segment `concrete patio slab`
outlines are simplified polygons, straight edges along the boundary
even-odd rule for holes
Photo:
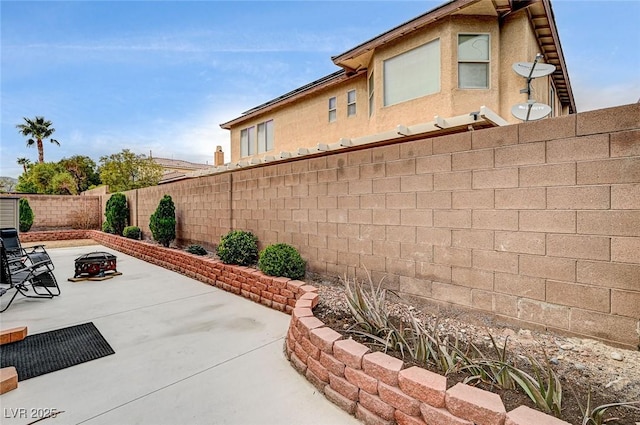
[[[0,396],[1,424],[29,424],[53,408],[61,414],[41,422],[48,424],[354,424],[359,422],[331,403],[289,365],[283,354],[283,345],[290,318],[284,314],[189,278],[101,246],[95,246],[49,249],[62,295],[51,300],[17,299],[9,309],[0,316],[0,327],[4,329],[26,325],[32,334],[92,321],[115,351],[113,355],[20,382],[18,389]],[[117,256],[118,269],[123,275],[102,281],[70,282],[66,279],[74,275],[74,258],[92,251],[107,251]]]

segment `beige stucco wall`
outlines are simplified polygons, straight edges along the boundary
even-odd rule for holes
[[[494,110],[510,122],[519,123],[520,121],[512,116],[511,107],[518,103],[525,103],[528,99],[526,94],[519,91],[526,88],[526,78],[520,76],[513,71],[512,64],[519,62],[533,62],[536,55],[542,51],[534,34],[531,23],[527,18],[526,11],[523,10],[507,17],[504,22],[500,31],[501,43],[501,63],[499,83],[500,91],[500,107]],[[531,84],[532,96],[537,102],[551,105],[552,100],[549,96],[552,82],[551,76],[534,79]],[[567,106],[563,111],[556,96],[554,100],[555,106],[554,116],[566,115],[569,111]]]
[[[310,147],[322,143],[333,143],[344,137],[355,137],[362,134],[375,133],[370,127],[368,116],[367,75],[360,75],[333,87],[320,91],[315,95],[300,100],[291,105],[259,116],[244,123],[231,131],[231,154],[232,162],[241,161],[240,150],[240,130],[271,119],[274,119],[274,131],[275,149],[257,157],[268,155],[278,155],[283,151],[294,151],[301,147]],[[347,91],[356,89],[356,116],[347,117]],[[328,122],[328,102],[331,97],[337,97],[337,119],[333,122]]]
[[[237,162],[246,158],[240,158],[240,130],[268,120],[274,119],[274,150],[256,157],[271,155],[277,156],[284,151],[295,151],[302,147],[313,147],[320,143],[335,143],[341,138],[353,138],[391,130],[400,124],[408,126],[433,121],[435,114],[446,118],[470,113],[478,110],[482,106],[487,106],[509,122],[517,123],[521,122],[511,115],[511,106],[527,101],[527,95],[519,92],[526,87],[526,79],[519,76],[511,69],[515,62],[531,62],[540,49],[525,10],[508,16],[501,25],[496,16],[477,16],[453,15],[376,49],[370,63],[364,65],[367,70],[329,88],[318,91],[305,98],[290,102],[232,127],[231,132],[231,162]],[[383,101],[383,65],[385,60],[437,39],[440,43],[441,69],[439,92],[385,107]],[[490,88],[486,89],[458,89],[457,37],[459,33],[488,33],[491,38]],[[537,102],[549,103],[550,77],[542,77],[533,81],[532,86]],[[375,112],[369,117],[367,81],[370,72],[374,72],[375,90]],[[357,116],[347,117],[347,92],[353,89],[357,91]],[[337,96],[337,121],[328,122],[328,99]]]

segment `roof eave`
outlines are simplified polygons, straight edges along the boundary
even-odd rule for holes
[[[410,32],[414,31],[432,23],[437,20],[449,15],[481,0],[452,0],[413,19],[391,29],[339,55],[332,57],[332,61],[339,66],[346,66],[345,62],[353,59],[384,44],[388,43]]]
[[[554,81],[559,80],[563,80],[563,82],[566,86],[566,90],[569,102],[570,113],[577,113],[577,110],[574,97],[571,86],[567,68],[562,49],[553,11],[550,0],[542,0],[542,4],[549,23],[549,24],[557,54],[560,67],[560,71],[561,77],[555,73],[553,75]]]

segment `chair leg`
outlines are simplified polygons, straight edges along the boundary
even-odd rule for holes
[[[39,286],[46,292],[38,291],[36,285],[27,281],[19,284],[13,285],[9,288],[0,288],[0,297],[8,296],[10,290],[15,290],[9,301],[4,307],[0,307],[0,313],[6,311],[15,299],[19,293],[26,298],[30,298],[51,299],[60,293],[55,277],[51,274],[51,278],[55,285],[53,292],[49,288],[48,286]],[[33,288],[33,293],[30,293],[29,287]]]
[[[0,313],[1,313],[7,310],[13,301],[16,297],[18,293],[18,291],[16,288],[13,295],[5,307],[0,309]],[[8,295],[8,289],[4,288],[0,288],[0,298],[5,295]],[[14,288],[9,288],[12,289]]]

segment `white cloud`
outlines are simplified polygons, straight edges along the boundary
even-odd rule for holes
[[[135,129],[120,129],[117,134],[103,134],[95,138],[93,145],[98,150],[108,149],[108,153],[114,153],[124,149],[129,149],[135,153],[149,155],[150,151],[154,157],[160,157],[188,161],[192,162],[213,164],[213,158],[216,146],[221,146],[225,154],[225,162],[230,161],[230,135],[229,131],[221,129],[219,124],[239,115],[242,110],[246,109],[246,105],[236,105],[226,104],[225,111],[217,110],[212,106],[180,118],[171,122],[162,122],[144,129],[144,132],[139,132]],[[232,111],[236,111],[235,116]]]

